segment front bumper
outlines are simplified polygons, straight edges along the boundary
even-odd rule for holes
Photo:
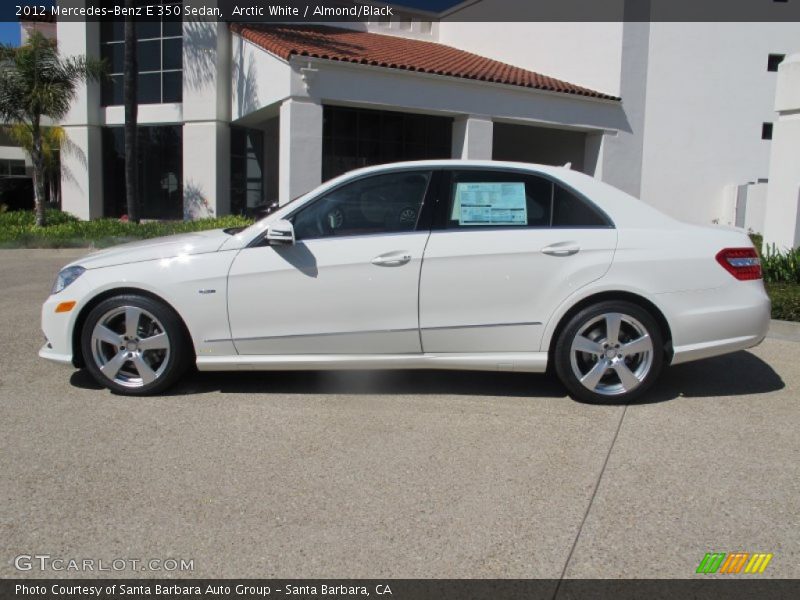
[[[61,353],[54,350],[49,342],[44,344],[38,353],[40,357],[60,364],[72,366],[73,362],[72,353]]]
[[[80,300],[70,312],[56,312],[56,307],[62,302],[79,299],[76,294],[66,295],[57,294],[49,297],[43,304],[41,314],[41,328],[47,341],[38,353],[40,357],[57,363],[73,365],[73,353],[72,334],[75,323],[82,307]]]

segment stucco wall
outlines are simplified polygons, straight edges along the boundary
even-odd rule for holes
[[[725,188],[768,177],[770,142],[761,139],[762,122],[775,121],[774,104],[776,73],[766,71],[769,53],[788,53],[800,38],[800,23],[652,23],[650,30],[650,56],[648,66],[641,198],[659,208],[683,220],[704,223],[726,219]]]

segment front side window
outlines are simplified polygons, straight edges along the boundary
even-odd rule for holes
[[[415,231],[431,175],[428,171],[405,171],[367,177],[343,185],[329,192],[298,211],[291,219],[295,230],[297,240],[307,239]]]
[[[611,225],[602,213],[589,203],[564,187],[544,177],[512,171],[465,170],[452,172],[449,198],[445,214],[438,221],[445,228],[479,229],[489,227],[513,228],[528,227],[540,228],[555,227],[607,227]]]

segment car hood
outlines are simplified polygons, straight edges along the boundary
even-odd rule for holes
[[[117,246],[91,253],[72,263],[72,265],[79,265],[87,269],[92,269],[113,266],[122,264],[155,260],[213,252],[217,251],[231,236],[225,233],[223,229],[216,229],[175,235],[122,244]]]

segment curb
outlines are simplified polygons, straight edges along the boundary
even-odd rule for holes
[[[769,338],[787,341],[800,342],[800,323],[791,321],[771,320],[769,330],[767,336]]]

